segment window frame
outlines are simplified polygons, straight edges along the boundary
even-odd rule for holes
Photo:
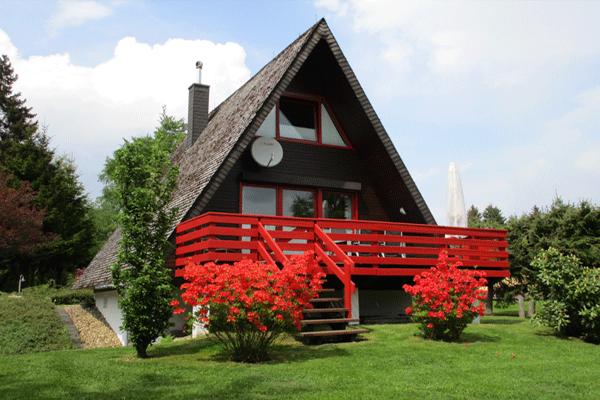
[[[357,193],[350,191],[331,190],[327,188],[301,187],[284,185],[263,184],[248,182],[240,182],[239,189],[239,213],[243,215],[243,188],[246,186],[276,189],[276,217],[283,217],[283,190],[291,190],[313,192],[315,196],[315,217],[310,219],[323,219],[323,212],[322,208],[323,196],[323,192],[349,196],[351,203],[351,220],[358,220]],[[284,217],[287,218],[304,218],[302,217]]]
[[[279,141],[285,141],[322,146],[329,147],[352,150],[353,148],[349,140],[331,109],[322,96],[318,96],[286,92],[277,102],[275,106],[275,139]],[[294,103],[311,105],[314,110],[316,140],[299,139],[286,137],[280,135],[280,103],[282,100]],[[345,146],[322,143],[322,115],[321,106],[324,106],[342,139],[347,144]]]

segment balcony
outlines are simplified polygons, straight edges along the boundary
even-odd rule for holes
[[[337,276],[344,285],[346,307],[350,305],[350,294],[354,292],[353,275],[383,276],[413,276],[421,273],[436,265],[439,252],[443,249],[447,251],[451,263],[460,261],[465,268],[475,268],[486,273],[486,277],[509,277],[507,230],[464,228],[442,226],[355,220],[317,219],[249,215],[211,212],[179,224],[176,231],[176,267],[182,267],[189,261],[200,263],[213,261],[232,263],[246,258],[275,264],[285,262],[288,256],[311,250],[320,258],[320,266],[325,274]]]

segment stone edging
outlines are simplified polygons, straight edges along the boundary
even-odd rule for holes
[[[84,349],[80,339],[79,333],[73,322],[71,318],[68,314],[64,309],[60,307],[56,307],[56,310],[60,318],[63,325],[68,331],[71,338],[73,342],[74,347],[80,349]]]

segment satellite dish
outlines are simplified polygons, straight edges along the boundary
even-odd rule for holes
[[[280,144],[275,139],[268,137],[258,137],[253,143],[251,149],[251,155],[257,164],[263,167],[273,167],[277,165],[281,162],[283,155],[283,150]]]

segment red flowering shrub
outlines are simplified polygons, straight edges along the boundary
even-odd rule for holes
[[[477,300],[484,301],[486,297],[486,291],[478,288],[487,285],[487,280],[483,278],[484,272],[462,269],[457,268],[462,266],[461,261],[449,266],[447,251],[441,251],[438,260],[437,267],[433,267],[430,271],[414,277],[415,286],[404,285],[403,289],[413,297],[414,305],[406,309],[407,314],[411,315],[414,321],[418,323],[423,331],[426,338],[437,340],[452,341],[458,340],[462,332],[466,327],[477,315],[483,316],[485,311],[484,303],[475,306]]]
[[[293,255],[281,270],[277,266],[248,260],[243,260],[232,265],[209,263],[202,265],[189,263],[184,267],[182,276],[189,282],[180,287],[185,290],[181,297],[189,306],[201,306],[199,315],[194,315],[221,344],[229,354],[231,360],[245,362],[258,362],[268,359],[268,350],[278,336],[285,332],[293,333],[301,328],[302,310],[311,307],[309,300],[317,296],[322,284],[323,273],[316,271],[317,262],[312,251],[300,255]],[[176,309],[174,313],[181,313],[184,309]],[[173,300],[172,305],[177,306],[178,302]]]

